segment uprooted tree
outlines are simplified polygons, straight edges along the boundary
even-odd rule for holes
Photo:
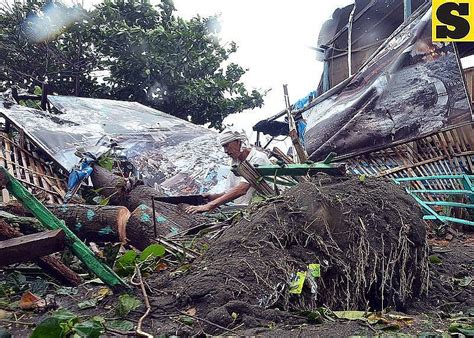
[[[234,63],[223,65],[238,48],[231,42],[227,48],[218,39],[218,20],[214,17],[205,18],[199,17],[185,20],[175,16],[175,9],[171,0],[163,0],[156,6],[144,1],[106,1],[91,10],[76,7],[70,8],[56,2],[46,1],[29,1],[24,5],[17,3],[11,6],[4,4],[0,11],[0,87],[19,85],[31,90],[47,81],[53,91],[59,94],[130,100],[136,101],[198,124],[210,123],[211,127],[220,127],[224,118],[230,114],[261,106],[263,102],[262,94],[256,90],[248,91],[240,80],[246,70]]]
[[[329,178],[324,175],[303,183],[279,196],[251,209],[249,214],[224,232],[201,257],[195,260],[187,273],[179,279],[165,276],[154,281],[154,287],[160,290],[160,295],[153,299],[154,305],[165,313],[193,308],[210,322],[227,327],[235,321],[231,313],[238,313],[243,323],[256,326],[282,319],[284,312],[274,310],[313,310],[321,305],[336,310],[359,309],[382,309],[388,306],[403,309],[411,298],[420,296],[427,290],[428,278],[426,230],[419,210],[402,189],[383,179],[374,179],[362,183],[357,177],[347,178]],[[304,286],[300,293],[291,293],[290,286],[298,272],[306,272],[309,264],[319,264],[321,273],[313,282]],[[216,332],[214,326],[204,327],[207,332]]]

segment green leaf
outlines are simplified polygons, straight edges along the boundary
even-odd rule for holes
[[[324,321],[323,314],[322,316],[321,312],[317,309],[313,311],[305,310],[303,310],[296,312],[300,315],[307,318],[308,323],[311,324],[322,324]]]
[[[93,321],[97,322],[102,325],[104,325],[106,322],[105,318],[101,316],[94,316],[90,319]]]
[[[52,313],[51,317],[59,320],[62,321],[76,320],[77,318],[77,316],[73,313],[72,312],[65,309],[60,309]]]
[[[434,255],[430,255],[432,256],[429,256],[429,259],[430,263],[439,265],[442,264],[442,259],[438,256]]]
[[[116,309],[116,313],[121,317],[124,317],[128,315],[131,311],[136,309],[141,305],[141,301],[132,296],[128,295],[129,294],[124,294],[119,297],[119,303]]]
[[[77,304],[78,308],[82,310],[90,308],[92,308],[96,307],[97,304],[97,300],[95,299],[92,299],[88,300],[81,302]]]
[[[474,325],[462,323],[454,322],[449,325],[448,331],[452,333],[461,333],[467,336],[474,336]]]
[[[131,322],[127,320],[114,320],[106,323],[106,327],[112,329],[123,331],[129,331],[133,330],[134,326],[135,325]]]
[[[42,88],[38,86],[35,86],[34,89],[34,95],[42,95]]]
[[[37,326],[30,337],[37,338],[64,337],[72,331],[72,328],[78,319],[76,315],[69,311],[64,309],[60,309],[53,313],[52,315],[41,322]]]
[[[151,244],[151,245],[144,249],[139,258],[139,261],[142,262],[150,258],[150,255],[152,258],[161,257],[164,255],[166,250],[165,247],[159,244]]]
[[[119,275],[126,276],[132,274],[135,268],[135,264],[137,256],[136,252],[132,250],[130,250],[126,252],[115,262],[115,269]]]
[[[110,197],[106,197],[108,198],[104,198],[100,199],[99,204],[99,205],[103,206],[107,206],[108,205],[110,201]]]
[[[182,315],[184,316],[180,316],[178,319],[180,322],[186,325],[191,326],[194,324],[194,319],[192,317],[186,316]]]
[[[38,324],[31,334],[30,338],[45,338],[58,337],[62,337],[62,329],[60,325],[61,321],[56,318],[49,317],[51,318],[47,318]]]
[[[112,171],[114,163],[114,160],[110,157],[101,157],[98,161],[99,166],[108,170],[108,171]]]
[[[112,267],[113,266],[121,247],[121,243],[106,243],[103,250],[105,258],[107,265],[111,266]]]
[[[73,327],[74,331],[82,337],[98,338],[101,335],[102,331],[102,325],[96,321],[87,321],[79,323],[78,323]]]

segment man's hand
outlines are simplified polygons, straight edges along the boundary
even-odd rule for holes
[[[210,203],[207,204],[198,206],[187,206],[189,207],[185,208],[185,212],[189,214],[193,214],[207,212],[213,210],[215,207]]]

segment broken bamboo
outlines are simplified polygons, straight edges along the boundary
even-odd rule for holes
[[[267,182],[265,182],[254,167],[247,161],[243,161],[237,166],[236,170],[238,174],[246,179],[252,187],[256,189],[259,193],[265,196],[274,196],[275,194],[274,190],[270,186]]]

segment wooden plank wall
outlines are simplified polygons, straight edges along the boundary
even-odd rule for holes
[[[465,125],[438,132],[414,141],[403,143],[389,148],[339,160],[347,163],[349,170],[358,175],[364,174],[368,176],[373,176],[393,178],[446,175],[461,175],[467,172],[474,172],[474,122]],[[412,189],[435,189],[442,190],[463,188],[460,181],[450,180],[433,180],[429,181],[411,181]],[[422,196],[426,199],[433,200],[446,199],[446,196],[431,196]]]
[[[0,132],[0,165],[6,168],[8,172],[21,182],[31,192],[41,201],[50,204],[62,204],[64,196],[67,190],[66,183],[66,178],[55,172],[51,166],[37,156],[34,152],[35,147],[27,140],[22,140],[23,147],[16,143],[5,132]],[[2,192],[2,199],[4,203],[11,199],[5,188]]]

